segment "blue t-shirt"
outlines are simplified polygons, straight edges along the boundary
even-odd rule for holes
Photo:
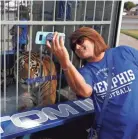
[[[112,83],[110,97],[108,104],[105,111],[104,116],[103,122],[100,134],[101,135],[101,139],[129,139],[129,137],[132,137],[132,139],[138,139],[138,51],[133,48],[125,46],[121,46],[119,47],[108,49],[105,53],[104,57],[101,61],[97,62],[89,62],[83,67],[79,69],[79,71],[83,76],[88,84],[92,86],[93,90],[92,97],[94,103],[96,115],[96,116],[98,120],[99,112],[101,111],[104,99],[106,95],[107,88],[108,66],[107,61],[109,60],[108,55],[111,51],[111,49],[112,49],[112,53],[113,57],[111,62],[113,62],[112,73]],[[137,138],[136,136],[137,133]]]

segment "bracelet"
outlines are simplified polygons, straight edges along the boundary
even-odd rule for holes
[[[67,68],[62,68],[63,71],[68,71],[69,67]]]
[[[63,68],[61,65],[61,67],[63,71],[68,71],[72,63],[69,63],[67,67],[68,68]]]
[[[68,71],[70,67],[70,63],[67,68],[62,68],[63,71]]]

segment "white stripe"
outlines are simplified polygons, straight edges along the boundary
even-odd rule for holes
[[[132,82],[125,84],[111,91],[112,92],[117,90],[127,85],[132,84]]]

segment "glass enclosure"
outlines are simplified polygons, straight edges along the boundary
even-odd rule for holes
[[[45,45],[41,45],[35,44],[35,39],[37,31],[48,32],[52,32],[56,31],[60,32],[65,33],[65,46],[68,50],[72,63],[78,68],[82,66],[81,61],[73,53],[70,48],[69,43],[69,37],[73,31],[80,27],[84,26],[88,26],[93,28],[97,30],[103,37],[105,41],[110,47],[114,47],[116,39],[116,31],[118,20],[117,16],[119,11],[119,1],[86,1],[88,0],[82,1],[39,1],[17,0],[13,1],[9,0],[0,2],[1,8],[1,45],[0,49],[1,53],[0,59],[1,65],[0,63],[1,74],[0,72],[1,80],[1,114],[13,113],[13,112],[44,105],[53,104],[58,102],[77,99],[75,94],[68,86],[65,79],[64,74],[56,58],[46,49]],[[24,52],[23,52],[19,49],[24,49]],[[23,40],[22,38],[26,36]]]

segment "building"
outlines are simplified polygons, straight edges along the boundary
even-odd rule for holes
[[[128,15],[138,15],[138,6],[134,6],[136,7],[131,8],[129,12],[128,11]]]

